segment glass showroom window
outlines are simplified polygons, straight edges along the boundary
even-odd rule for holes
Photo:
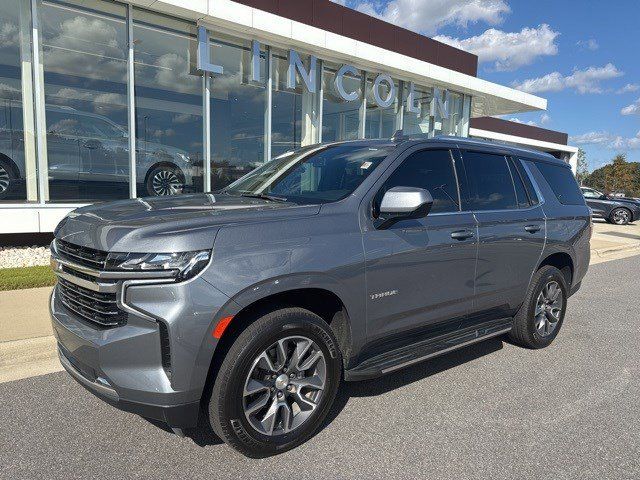
[[[36,157],[33,112],[31,76],[31,24],[30,5],[28,0],[0,2],[0,17],[2,24],[0,31],[0,202],[13,201],[37,201]],[[22,92],[29,92],[25,96]]]
[[[127,87],[127,39],[126,6],[99,0],[66,1],[38,0],[38,7],[44,75],[46,132],[46,160],[48,167],[48,201],[57,202],[93,201],[129,198],[129,165]]]
[[[348,96],[352,95],[356,98],[352,100],[345,100],[338,90],[336,83],[336,74],[340,67],[336,65],[325,65],[322,78],[323,92],[322,133],[322,142],[358,139],[360,130],[360,114],[363,102],[362,85],[362,76],[348,73],[338,77],[338,81],[342,83],[343,92]]]
[[[287,75],[289,63],[288,55],[285,51],[274,50],[272,58],[272,69],[273,73],[271,150],[273,157],[306,145],[317,143],[318,139],[318,106],[319,74],[315,75],[316,79],[315,92],[310,94],[299,74],[296,70],[296,87],[290,90],[287,86]],[[300,55],[306,71],[309,71],[310,63],[310,56]],[[318,61],[316,69],[321,67]]]
[[[134,46],[135,111],[137,196],[158,196],[203,191],[203,154],[202,75],[196,71],[194,52],[197,48],[196,25],[143,11],[134,10],[133,42]]]
[[[448,109],[448,118],[443,118],[440,111],[437,107],[435,108],[434,123],[434,135],[455,135],[462,136],[463,111],[464,95],[452,92],[449,92]],[[442,92],[443,103],[445,100],[444,92]]]
[[[398,112],[398,97],[400,90],[398,82],[394,80],[392,92],[387,82],[380,82],[378,88],[379,95],[382,100],[391,99],[392,101],[391,105],[387,107],[383,107],[379,106],[375,99],[373,90],[376,77],[375,75],[367,75],[367,79],[365,135],[366,138],[390,138],[396,130],[400,129],[400,124]]]
[[[407,110],[408,100],[408,83],[406,88],[404,89],[403,96],[404,113],[403,118],[403,132],[407,134],[429,134],[430,130],[431,114],[430,116],[431,103],[433,96],[433,90],[429,88],[417,86],[415,87],[413,101],[415,106],[419,109],[418,113],[411,112]]]
[[[251,42],[227,37],[217,36],[212,40],[210,58],[213,63],[223,67],[223,74],[210,76],[211,188],[214,191],[224,187],[249,172],[264,161],[266,96],[266,54],[263,50],[260,55],[260,73],[258,82],[252,82],[252,57]]]

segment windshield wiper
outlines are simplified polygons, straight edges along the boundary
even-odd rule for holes
[[[261,193],[240,193],[240,196],[244,197],[253,198],[257,198],[281,203],[283,202],[287,202],[287,198]]]

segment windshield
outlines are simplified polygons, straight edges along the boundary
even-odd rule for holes
[[[233,195],[242,195],[271,197],[298,203],[325,203],[339,200],[351,194],[394,148],[394,146],[368,146],[349,144],[343,144],[326,147],[309,147],[276,158],[256,169],[225,188],[221,192]]]

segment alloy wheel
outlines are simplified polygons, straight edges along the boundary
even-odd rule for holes
[[[254,361],[244,384],[243,397],[243,408],[245,416],[253,428],[262,434],[271,436],[280,435],[293,431],[309,419],[319,404],[326,384],[327,368],[324,354],[318,345],[310,339],[302,336],[292,336],[277,341],[259,355]]]
[[[180,180],[177,174],[170,170],[160,170],[152,177],[152,187],[155,195],[160,196],[174,195],[182,192],[183,184]]]
[[[10,184],[10,177],[8,172],[4,166],[0,164],[0,194],[1,194],[5,193],[8,189]]]
[[[629,212],[625,209],[623,208],[619,208],[621,209],[616,209],[613,214],[613,219],[614,223],[619,225],[623,225],[628,223],[630,219],[629,216]]]
[[[542,337],[546,337],[552,334],[559,324],[564,306],[564,295],[557,281],[552,280],[546,283],[539,295],[537,299],[535,311],[535,324],[537,333]]]

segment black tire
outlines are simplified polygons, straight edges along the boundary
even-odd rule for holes
[[[249,457],[260,458],[282,453],[303,443],[313,435],[325,418],[333,402],[341,379],[342,367],[342,359],[338,344],[330,328],[321,318],[309,311],[301,308],[284,308],[266,314],[260,317],[238,336],[225,357],[215,379],[209,403],[209,417],[212,428],[218,436],[235,449]],[[322,392],[314,410],[297,428],[278,435],[267,435],[255,429],[245,414],[243,403],[244,386],[247,378],[254,368],[254,362],[261,354],[277,341],[299,335],[309,339],[323,352],[326,368],[326,378]]]
[[[167,164],[163,164],[155,167],[149,171],[146,177],[145,185],[148,196],[166,196],[178,194],[183,192],[185,185],[185,178],[183,172],[176,166]],[[167,178],[167,181],[159,187],[153,182],[160,177],[158,176]],[[173,185],[179,185],[175,191]],[[177,180],[177,184],[173,182]]]
[[[10,196],[16,186],[16,183],[18,179],[12,166],[7,160],[0,159],[0,199],[4,199]]]
[[[630,222],[632,218],[632,214],[630,210],[626,208],[622,207],[617,207],[610,213],[609,220],[610,223],[618,225],[626,225]]]
[[[566,311],[568,294],[568,288],[565,277],[560,270],[555,267],[547,265],[540,268],[533,276],[531,281],[523,304],[514,318],[513,326],[509,336],[514,343],[527,348],[537,349],[546,347],[551,344],[558,334],[562,325]],[[539,297],[544,288],[551,282],[555,282],[559,287],[562,296],[563,304],[559,314],[559,319],[555,325],[553,330],[548,334],[540,333],[537,327],[538,321],[536,320],[535,313]]]

